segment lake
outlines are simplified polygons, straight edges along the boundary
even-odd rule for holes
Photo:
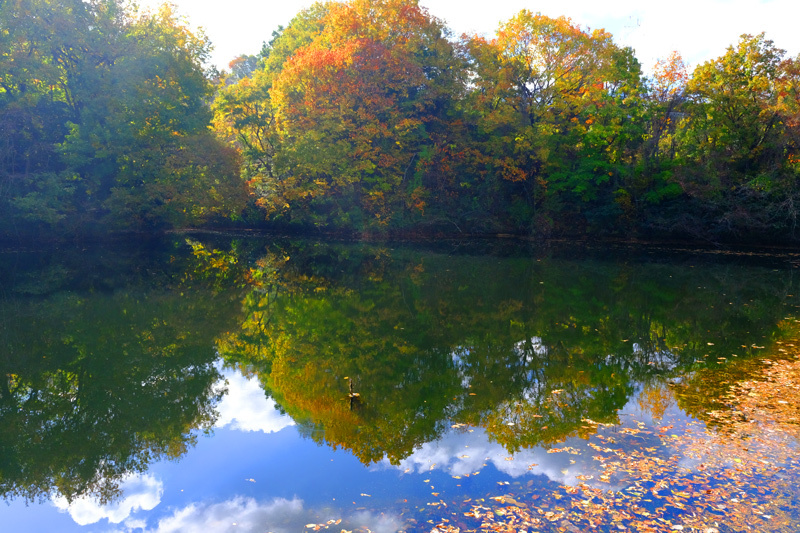
[[[178,234],[156,241],[39,248],[25,243],[0,252],[0,366],[0,484],[6,504],[0,510],[0,522],[7,531],[399,532],[782,531],[800,531],[800,401],[800,294],[797,253],[554,244],[548,246],[498,241],[445,241],[428,245],[336,242],[217,234]]]

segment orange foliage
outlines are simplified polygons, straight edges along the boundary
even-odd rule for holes
[[[654,87],[655,95],[658,100],[663,102],[677,95],[682,94],[686,87],[688,79],[687,67],[681,56],[677,51],[673,51],[666,59],[658,60],[654,68]]]
[[[401,183],[413,173],[421,143],[429,142],[425,127],[434,121],[435,99],[452,93],[439,87],[441,76],[449,70],[435,61],[445,61],[452,46],[444,37],[442,24],[414,2],[407,0],[384,0],[377,2],[355,0],[348,3],[332,4],[324,21],[323,30],[310,44],[297,50],[286,63],[274,82],[271,94],[276,107],[280,134],[292,142],[291,174],[295,180],[293,198],[344,197],[349,205],[352,201],[372,220],[384,225],[399,205],[407,205]],[[426,54],[443,59],[425,59]],[[316,186],[320,179],[327,187]]]

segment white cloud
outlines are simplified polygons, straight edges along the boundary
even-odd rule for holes
[[[375,514],[368,511],[361,511],[349,516],[344,516],[342,511],[333,509],[306,509],[302,500],[295,498],[291,499],[277,498],[267,503],[259,502],[251,498],[238,497],[218,503],[193,503],[181,509],[175,510],[171,516],[160,520],[156,529],[147,533],[260,533],[267,531],[274,533],[293,533],[306,530],[306,524],[341,520],[334,528],[332,523],[328,532],[363,527],[376,533],[395,533],[404,528],[405,524],[400,517],[390,513]]]
[[[143,519],[136,519],[130,518],[124,521],[124,525],[127,531],[138,530],[142,530],[146,529],[146,521]]]
[[[160,520],[154,533],[219,533],[233,531],[240,533],[271,531],[277,533],[301,531],[305,523],[301,524],[306,514],[303,508],[303,501],[296,498],[291,500],[279,498],[268,504],[260,504],[252,498],[238,497],[227,501],[213,504],[193,503],[186,507],[175,511],[172,516]]]
[[[275,409],[275,404],[273,400],[268,398],[256,379],[248,379],[238,372],[234,371],[224,371],[228,384],[228,392],[223,398],[218,407],[219,416],[215,426],[220,427],[229,426],[233,429],[245,431],[261,431],[267,433],[276,432],[286,427],[294,425],[294,421],[288,415],[283,415]]]
[[[385,460],[380,468],[396,468],[402,470],[410,469],[419,473],[435,470],[441,470],[453,476],[462,476],[479,472],[487,465],[491,464],[499,471],[513,478],[531,474],[539,474],[547,476],[551,481],[566,485],[575,485],[579,482],[576,475],[598,474],[598,463],[592,459],[593,451],[587,448],[585,439],[573,438],[559,445],[559,448],[571,447],[581,452],[580,456],[566,452],[550,453],[545,449],[540,447],[523,450],[513,455],[513,459],[509,460],[510,455],[500,444],[490,441],[487,435],[480,429],[476,429],[471,433],[449,432],[437,441],[425,444],[395,467]]]
[[[564,15],[572,18],[575,23],[593,28],[604,28],[612,33],[619,44],[633,47],[647,72],[657,59],[666,57],[676,49],[693,65],[712,59],[722,54],[727,46],[735,43],[740,34],[767,32],[767,37],[794,55],[800,54],[800,34],[795,27],[796,0],[674,0],[670,2],[646,2],[627,0],[600,2],[593,0],[542,0],[533,3],[528,0],[495,0],[489,3],[465,0],[420,0],[431,14],[444,20],[457,36],[463,33],[494,34],[498,26],[524,8],[553,17]],[[203,26],[215,46],[212,62],[221,68],[227,68],[227,63],[241,53],[254,54],[259,51],[262,42],[271,40],[271,32],[281,25],[286,25],[300,10],[312,4],[314,0],[295,0],[256,2],[252,0],[229,0],[225,2],[210,0],[174,0],[182,14],[187,15],[192,26]],[[141,0],[142,5],[159,5],[162,0]]]
[[[52,502],[61,512],[68,512],[74,521],[80,525],[89,525],[106,518],[110,523],[117,524],[125,520],[133,513],[139,510],[152,510],[160,503],[163,492],[163,483],[150,475],[135,474],[123,480],[120,485],[123,496],[120,500],[104,505],[99,504],[96,500],[88,497],[78,498],[69,503],[65,497],[57,496],[52,498]]]

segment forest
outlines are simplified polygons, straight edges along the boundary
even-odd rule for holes
[[[678,239],[711,242],[796,242],[800,200],[800,57],[790,57],[763,34],[741,36],[723,55],[690,70],[676,51],[650,69],[602,29],[589,30],[575,21],[522,11],[499,27],[493,38],[456,34],[415,0],[356,0],[316,3],[268,37],[260,51],[233,59],[227,72],[206,68],[211,42],[166,5],[156,12],[139,11],[119,0],[17,0],[0,4],[0,238],[27,236],[56,238],[124,232],[151,232],[203,226],[326,232],[365,237],[513,234],[540,238],[597,236],[611,238]]]

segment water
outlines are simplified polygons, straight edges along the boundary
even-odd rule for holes
[[[4,380],[0,380],[0,488],[8,505],[0,509],[0,522],[7,531],[487,531],[794,531],[800,529],[797,451],[797,368],[793,366],[797,334],[796,255],[640,248],[533,247],[491,242],[445,242],[430,246],[328,244],[301,240],[191,235],[142,244],[88,246],[84,249],[7,250],[0,254],[0,337]]]

